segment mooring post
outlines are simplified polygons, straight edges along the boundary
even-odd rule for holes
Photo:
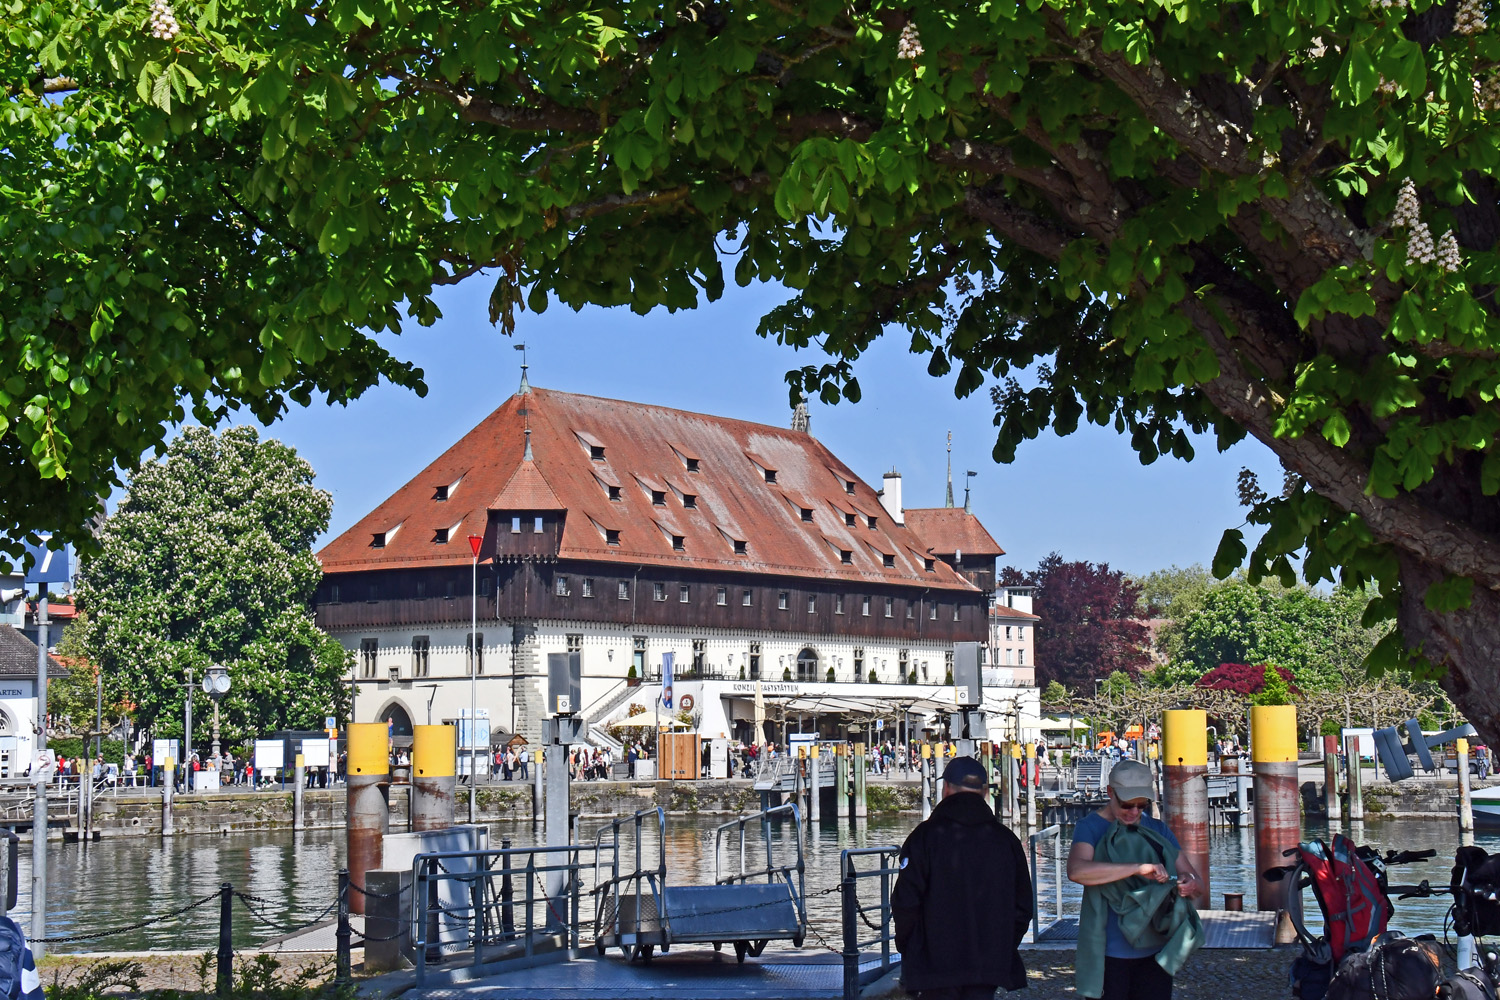
[[[232,945],[232,908],[233,892],[231,883],[223,882],[220,888],[220,913],[217,958],[216,995],[221,998],[227,997],[232,991],[233,984],[232,975],[233,952]]]
[[[173,799],[174,787],[174,782],[169,778],[163,782],[162,791],[162,819],[161,830],[164,837],[174,835]],[[164,776],[168,776],[172,773],[173,761],[168,756],[163,772]]]
[[[1034,829],[1036,825],[1036,793],[1039,788],[1040,776],[1036,770],[1038,763],[1035,754],[1035,745],[1027,740],[1024,744],[1024,749],[1027,766],[1025,771],[1027,778],[1025,791],[1027,800],[1026,813],[1027,829]]]
[[[820,761],[819,749],[816,743],[811,746],[808,764],[809,772],[809,798],[808,819],[809,825],[815,825],[821,822],[821,785],[819,771]]]
[[[1459,802],[1459,823],[1461,832],[1473,832],[1474,825],[1469,767],[1469,745],[1467,739],[1460,737],[1455,742],[1458,774]]]
[[[410,823],[412,831],[429,831],[449,828],[454,824],[457,753],[457,728],[451,725],[418,725],[413,727],[413,741],[411,775]]]
[[[1021,748],[1019,742],[1011,741],[1008,746],[1008,752],[1006,756],[1007,773],[1009,780],[1007,800],[1008,817],[1013,824],[1020,822],[1019,788],[1020,774]]]
[[[1251,747],[1254,770],[1257,908],[1262,911],[1276,911],[1285,908],[1287,880],[1270,881],[1264,873],[1285,863],[1283,852],[1298,845],[1301,833],[1297,766],[1298,750],[1295,706],[1253,706]]]
[[[1210,886],[1207,775],[1207,716],[1203,710],[1168,710],[1163,713],[1161,758],[1165,804],[1165,819],[1201,880],[1192,898],[1197,909],[1211,909]]]
[[[346,986],[352,981],[351,955],[350,898],[350,873],[348,867],[338,871],[337,892],[336,959],[336,985]]]
[[[534,749],[530,751],[533,782],[532,793],[532,819],[533,825],[544,822],[545,816],[544,768],[544,748],[539,745]],[[636,777],[632,773],[631,778]]]
[[[920,790],[921,806],[921,816],[925,821],[930,815],[932,806],[931,781],[929,766],[931,758],[931,745],[925,742],[920,745],[920,754],[919,763],[921,786]]]
[[[860,996],[856,881],[851,875],[845,874],[841,886],[841,902],[843,933],[843,1000],[859,1000]]]
[[[365,872],[382,867],[383,835],[388,831],[389,747],[387,723],[353,723],[348,726],[347,751],[347,858],[349,878],[361,890],[365,887]],[[365,898],[357,889],[356,897],[348,900],[351,912],[365,914]]]
[[[855,751],[853,761],[853,782],[854,792],[853,815],[856,821],[867,818],[866,784],[867,774],[865,750],[865,744],[861,742],[855,744]]]
[[[1362,794],[1362,781],[1359,739],[1358,735],[1349,735],[1344,738],[1349,802],[1348,814],[1350,822],[1364,822],[1364,808]]]
[[[835,760],[835,777],[834,790],[835,818],[841,824],[850,818],[849,761],[847,744],[838,744]]]
[[[295,757],[293,799],[293,831],[301,831],[304,827],[304,812],[305,756],[299,752]]]
[[[1324,756],[1324,791],[1325,813],[1329,824],[1339,823],[1342,814],[1338,775],[1338,736],[1326,735],[1322,737]]]

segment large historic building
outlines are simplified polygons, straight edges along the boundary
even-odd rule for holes
[[[800,707],[834,704],[928,708],[952,705],[952,687],[945,684],[955,641],[989,642],[995,556],[1002,551],[971,513],[961,509],[902,510],[899,474],[888,473],[878,493],[807,432],[805,413],[788,429],[634,403],[532,388],[523,381],[519,392],[320,553],[325,575],[317,597],[318,623],[355,652],[356,721],[390,720],[398,733],[411,724],[459,719],[469,711],[471,669],[477,673],[478,705],[494,729],[536,738],[545,715],[547,653],[579,651],[584,675],[581,710],[591,723],[656,697],[665,653],[673,656],[678,691],[697,703],[705,733],[750,739],[754,692]]]

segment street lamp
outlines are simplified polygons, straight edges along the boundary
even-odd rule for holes
[[[217,759],[220,755],[220,701],[231,689],[231,679],[225,665],[213,664],[207,668],[201,683],[202,690],[211,698],[214,710],[212,737],[212,756]]]

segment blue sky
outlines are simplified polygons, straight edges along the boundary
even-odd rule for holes
[[[295,408],[267,432],[294,446],[317,469],[317,483],[335,497],[329,538],[348,527],[415,474],[515,391],[520,376],[516,342],[526,342],[533,384],[560,390],[626,399],[779,425],[790,420],[783,374],[813,357],[755,336],[756,320],[785,293],[772,286],[729,288],[721,300],[692,312],[638,316],[623,309],[572,311],[555,305],[541,316],[522,313],[513,339],[487,322],[488,282],[478,276],[441,298],[445,318],[429,330],[413,326],[390,342],[397,355],[424,368],[430,392],[425,398],[384,384],[349,406]],[[1107,429],[1087,427],[1064,439],[1050,433],[1022,445],[1013,465],[993,462],[993,411],[985,389],[964,400],[954,399],[951,380],[927,376],[925,359],[908,354],[903,334],[883,338],[857,367],[864,397],[859,404],[810,404],[813,433],[877,489],[883,472],[895,466],[902,473],[906,507],[937,506],[944,502],[946,433],[952,430],[956,503],[962,504],[963,471],[975,469],[973,510],[1007,552],[1000,562],[1030,568],[1051,551],[1135,572],[1210,560],[1222,531],[1244,520],[1235,495],[1235,477],[1242,465],[1256,470],[1266,488],[1279,487],[1282,472],[1270,451],[1255,441],[1243,442],[1221,456],[1210,438],[1194,442],[1199,454],[1190,464],[1168,458],[1143,467],[1124,438]]]

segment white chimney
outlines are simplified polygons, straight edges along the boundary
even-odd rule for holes
[[[897,470],[893,469],[883,475],[883,490],[880,497],[882,505],[897,524],[904,525],[904,508],[902,502],[902,476]]]

